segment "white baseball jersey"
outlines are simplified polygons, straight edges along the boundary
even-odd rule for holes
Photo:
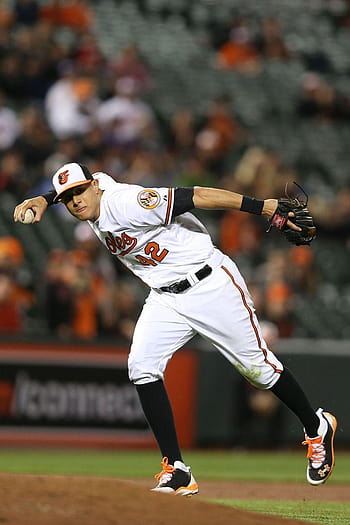
[[[99,180],[99,186],[104,192],[101,198],[100,217],[90,224],[100,239],[115,257],[152,288],[136,325],[129,357],[129,378],[136,384],[143,384],[163,378],[167,364],[172,355],[195,335],[199,334],[214,345],[251,383],[262,388],[269,388],[275,383],[283,370],[283,366],[267,346],[262,336],[252,301],[243,278],[234,262],[214,246],[206,229],[200,221],[190,213],[185,213],[172,220],[174,190],[170,188],[144,188],[140,186],[117,183],[106,174],[99,173],[92,175]],[[161,292],[160,288],[186,278],[193,285],[182,293]],[[213,272],[201,281],[194,279],[194,273],[208,263]]]
[[[177,217],[172,221],[174,194],[174,188],[144,188],[140,186],[118,183],[104,173],[93,174],[99,181],[100,188],[104,190],[101,200],[99,218],[94,222],[89,221],[96,234],[109,250],[111,254],[117,256],[119,260],[148,285],[152,288],[159,288],[182,279],[189,273],[197,271],[211,260],[220,258],[220,251],[216,250],[204,225],[192,213],[185,213]]]

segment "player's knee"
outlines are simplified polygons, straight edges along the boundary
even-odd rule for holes
[[[160,379],[163,380],[163,375],[158,368],[153,366],[149,363],[142,361],[136,357],[130,355],[128,361],[128,372],[130,381],[137,385],[145,384],[151,382],[153,382]]]
[[[242,375],[245,377],[248,382],[258,389],[263,390],[267,390],[271,388],[279,378],[280,374],[276,373],[274,369],[264,369],[257,373],[253,373],[249,370],[241,370]]]

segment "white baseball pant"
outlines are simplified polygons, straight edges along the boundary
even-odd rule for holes
[[[249,382],[261,389],[271,388],[280,376],[283,366],[277,358],[268,348],[263,338],[251,298],[243,278],[234,262],[228,256],[223,256],[221,263],[215,267],[210,275],[184,292],[176,294],[152,290],[147,298],[136,326],[129,356],[129,377],[134,384],[144,384],[162,379],[168,362],[176,351],[185,345],[194,335],[198,334],[211,343],[228,359]]]

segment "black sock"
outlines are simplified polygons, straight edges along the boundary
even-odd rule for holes
[[[136,386],[140,401],[146,418],[158,443],[162,456],[169,458],[169,464],[173,465],[176,460],[183,461],[179,447],[172,410],[166,390],[163,381],[159,380],[158,381]]]
[[[311,406],[304,392],[294,377],[288,369],[284,368],[280,378],[270,390],[291,410],[292,410],[302,423],[309,438],[318,436],[318,428],[320,423],[319,419],[314,410]]]

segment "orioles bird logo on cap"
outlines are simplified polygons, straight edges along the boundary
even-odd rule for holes
[[[69,170],[66,170],[58,174],[58,180],[59,184],[63,185],[64,184],[67,182],[69,174]]]

